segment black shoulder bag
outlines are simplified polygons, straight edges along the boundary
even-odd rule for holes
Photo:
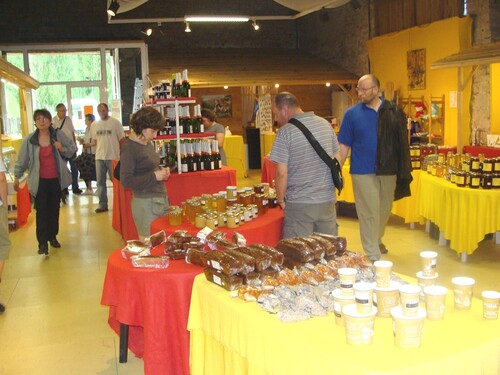
[[[343,188],[343,182],[342,169],[337,159],[329,156],[306,126],[301,122],[295,118],[291,118],[288,122],[298,127],[308,140],[316,152],[319,156],[329,167],[331,171],[334,185],[338,191],[339,196]]]

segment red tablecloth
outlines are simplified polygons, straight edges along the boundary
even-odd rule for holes
[[[108,261],[102,296],[101,303],[110,307],[108,323],[119,335],[119,323],[129,324],[129,348],[136,356],[144,358],[144,373],[148,375],[171,374],[189,374],[189,333],[186,329],[193,281],[194,277],[203,271],[201,267],[188,264],[183,260],[171,261],[168,269],[145,269],[133,268],[129,260],[123,259],[119,249],[110,255]],[[161,253],[163,247],[154,250]]]
[[[223,166],[221,170],[194,172],[180,174],[174,173],[170,175],[169,180],[165,182],[169,199],[170,205],[180,205],[182,201],[194,196],[198,196],[204,193],[214,193],[224,190],[230,185],[236,186],[236,170]],[[130,189],[125,189],[121,186],[120,182],[114,179],[113,184],[113,215],[112,222],[113,228],[119,232],[124,240],[137,239],[138,235],[132,215],[130,204],[132,197],[132,193]]]
[[[249,222],[246,222],[241,226],[235,229],[223,228],[217,229],[227,233],[229,239],[235,231],[243,235],[247,239],[247,244],[261,243],[274,247],[282,237],[283,213],[279,207],[270,209],[263,215]],[[200,230],[188,222],[184,222],[183,225],[171,227],[168,222],[168,217],[166,216],[154,220],[151,225],[151,233],[156,233],[164,229],[169,234],[176,230],[186,230],[192,235],[197,234]]]
[[[273,187],[274,189],[273,182],[274,178],[275,180],[276,163],[270,160],[268,156],[265,156],[262,160],[261,181],[262,182],[269,183],[271,187]]]
[[[491,147],[483,146],[464,146],[463,149],[463,154],[468,153],[472,155],[473,156],[478,156],[479,154],[483,154],[487,158],[491,158],[500,157],[500,148]]]

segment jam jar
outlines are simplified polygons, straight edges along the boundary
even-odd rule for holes
[[[466,185],[466,172],[462,171],[457,171],[455,179],[457,187],[465,187]]]
[[[492,173],[484,173],[482,174],[481,183],[481,187],[484,189],[492,189],[493,187],[493,180],[494,174]]]
[[[500,188],[500,172],[497,172],[492,175],[492,187],[493,189],[497,189]]]
[[[493,173],[494,171],[495,164],[494,163],[494,159],[490,158],[487,158],[483,160],[482,167],[482,172],[485,173]]]
[[[168,209],[169,226],[180,226],[182,223],[182,211],[180,207],[178,206],[171,206]]]
[[[469,187],[473,189],[476,189],[480,187],[481,183],[481,173],[477,172],[470,172],[469,175]]]
[[[481,165],[479,157],[472,157],[470,161],[470,172],[480,172],[481,168]]]

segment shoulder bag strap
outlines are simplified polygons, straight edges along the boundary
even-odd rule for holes
[[[295,118],[291,118],[288,122],[296,126],[305,136],[321,159],[325,162],[332,172],[333,182],[338,191],[339,195],[343,188],[343,184],[342,171],[339,163],[337,159],[329,156],[307,127],[301,122]]]
[[[325,163],[332,169],[332,164],[333,160],[326,152],[310,131],[304,124],[295,118],[292,118],[288,121],[299,128],[308,140],[316,152]]]
[[[66,116],[63,120],[63,122],[62,122],[60,127],[57,129],[62,130],[63,127],[66,119]]]

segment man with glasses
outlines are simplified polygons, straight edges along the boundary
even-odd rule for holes
[[[350,149],[351,153],[350,171],[352,179],[356,209],[359,220],[362,246],[368,258],[373,261],[379,260],[381,255],[388,252],[382,240],[390,213],[393,201],[410,195],[411,167],[405,114],[397,105],[379,96],[380,82],[376,76],[369,74],[361,77],[356,88],[360,102],[347,110],[343,119],[338,138],[340,145],[340,163],[343,165]]]

